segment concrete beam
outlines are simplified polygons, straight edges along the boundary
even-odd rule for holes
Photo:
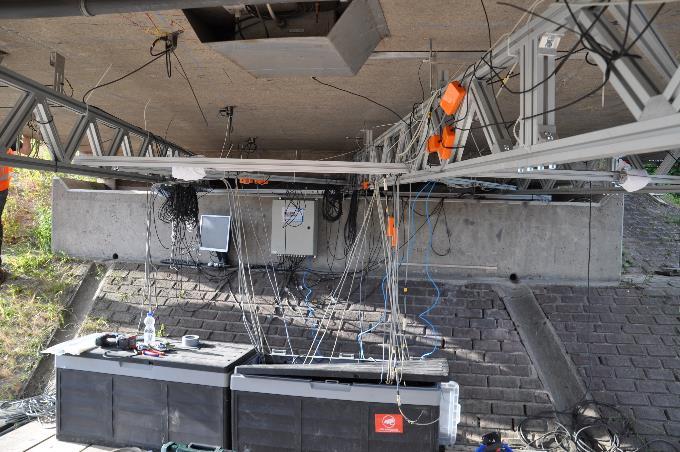
[[[568,355],[557,333],[538,303],[530,288],[524,285],[511,285],[495,285],[495,289],[505,304],[506,308],[535,367],[544,386],[550,394],[556,411],[568,411],[581,401],[586,393],[586,387],[575,365]]]

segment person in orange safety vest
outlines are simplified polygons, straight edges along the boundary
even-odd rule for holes
[[[6,280],[7,274],[2,267],[2,248],[3,234],[2,215],[9,191],[12,174],[12,168],[7,166],[0,166],[0,285]],[[22,144],[19,153],[25,153],[27,156],[30,152],[30,138],[24,135],[22,137]],[[11,148],[7,150],[7,154],[13,154],[15,150]]]

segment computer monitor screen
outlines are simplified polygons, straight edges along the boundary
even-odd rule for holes
[[[229,247],[230,225],[230,216],[214,215],[201,215],[200,224],[200,233],[201,243],[200,248],[201,250],[221,252],[228,252]]]

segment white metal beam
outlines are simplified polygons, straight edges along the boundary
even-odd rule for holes
[[[407,165],[398,163],[353,162],[345,161],[329,161],[262,159],[208,158],[198,157],[194,158],[178,157],[137,157],[105,156],[101,157],[84,155],[74,158],[75,164],[98,167],[154,169],[158,168],[187,167],[203,168],[207,170],[226,171],[232,172],[245,171],[280,173],[305,173],[391,175],[406,174],[409,170]]]
[[[642,121],[593,132],[519,148],[510,151],[480,157],[449,164],[444,171],[420,171],[399,177],[399,180],[404,183],[439,179],[458,176],[471,176],[490,172],[507,171],[522,167],[533,167],[541,165],[566,163],[662,151],[680,146],[680,112],[668,116]]]

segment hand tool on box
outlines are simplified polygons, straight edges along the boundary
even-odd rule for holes
[[[136,335],[130,335],[110,333],[107,333],[100,336],[95,339],[95,345],[104,348],[115,348],[121,350],[135,350],[137,343],[137,339]]]
[[[136,348],[138,353],[142,355],[156,357],[161,357],[166,356],[165,351],[150,345],[142,344],[138,344]]]

